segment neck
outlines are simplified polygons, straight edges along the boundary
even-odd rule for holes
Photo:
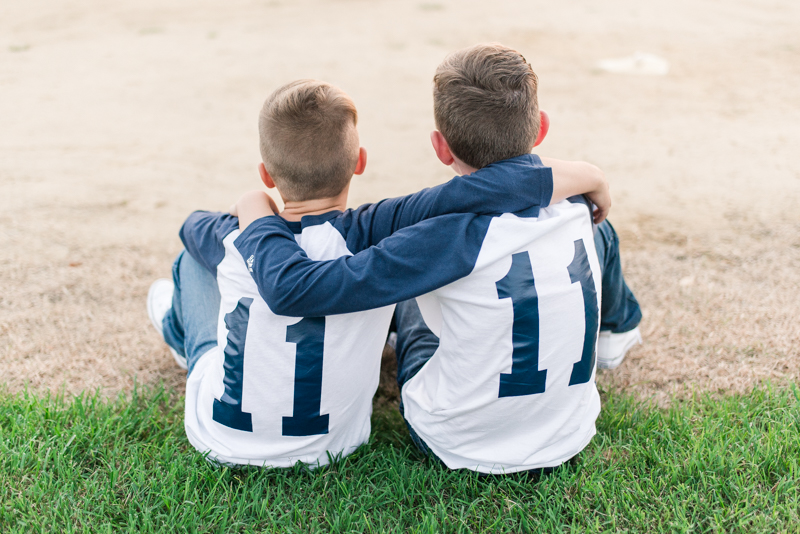
[[[454,161],[451,165],[451,167],[458,175],[463,176],[471,174],[477,171],[477,169],[473,168],[454,156],[452,156]]]
[[[304,216],[313,215],[320,215],[334,210],[343,211],[346,209],[347,199],[349,187],[346,187],[339,195],[332,197],[299,201],[284,201],[284,209],[279,215],[287,221],[300,221]]]

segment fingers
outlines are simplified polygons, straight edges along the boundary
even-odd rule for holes
[[[602,209],[597,206],[593,213],[593,219],[595,224],[599,224],[604,221],[607,217],[609,210],[607,209]]]
[[[242,232],[254,221],[260,218],[270,216],[275,214],[275,203],[264,191],[251,191],[243,195],[238,201],[236,205],[239,221],[239,227]]]

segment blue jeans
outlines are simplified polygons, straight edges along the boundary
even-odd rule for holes
[[[185,250],[177,256],[172,269],[174,288],[172,307],[163,318],[162,329],[166,343],[187,359],[188,376],[201,356],[217,345],[217,326],[220,302],[220,294],[215,277],[195,260]]]
[[[623,333],[634,329],[642,319],[642,315],[639,303],[626,283],[623,276],[619,253],[619,239],[613,227],[608,221],[603,221],[597,228],[594,238],[602,275],[601,294],[601,317],[600,330],[615,333]]]
[[[602,275],[602,290],[600,330],[621,333],[631,330],[638,325],[642,317],[640,306],[632,292],[624,281],[619,254],[619,241],[616,233],[610,223],[605,221],[598,226],[594,236]],[[397,380],[401,391],[404,384],[418,372],[433,355],[439,345],[439,338],[429,330],[421,314],[415,298],[407,301],[397,304],[394,320],[398,336],[396,348],[397,360]],[[419,449],[428,456],[434,454],[408,424],[412,439]],[[403,415],[402,397],[399,409]]]

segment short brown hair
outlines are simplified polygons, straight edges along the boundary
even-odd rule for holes
[[[347,186],[356,168],[359,152],[359,140],[356,128],[357,112],[354,103],[346,93],[325,82],[305,79],[292,82],[277,89],[265,102],[259,116],[260,149],[263,161],[285,200],[299,201],[336,196]]]
[[[450,54],[439,66],[434,77],[434,113],[436,125],[456,157],[472,167],[479,169],[491,163],[529,153],[539,133],[540,120],[537,96],[538,79],[528,62],[519,52],[499,44],[480,44]]]

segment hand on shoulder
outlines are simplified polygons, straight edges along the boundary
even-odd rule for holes
[[[236,204],[232,205],[229,211],[234,216],[239,217],[239,225],[240,231],[244,231],[247,226],[257,219],[268,216],[274,215],[279,211],[273,199],[263,191],[259,190],[255,190],[246,193],[240,197]]]

